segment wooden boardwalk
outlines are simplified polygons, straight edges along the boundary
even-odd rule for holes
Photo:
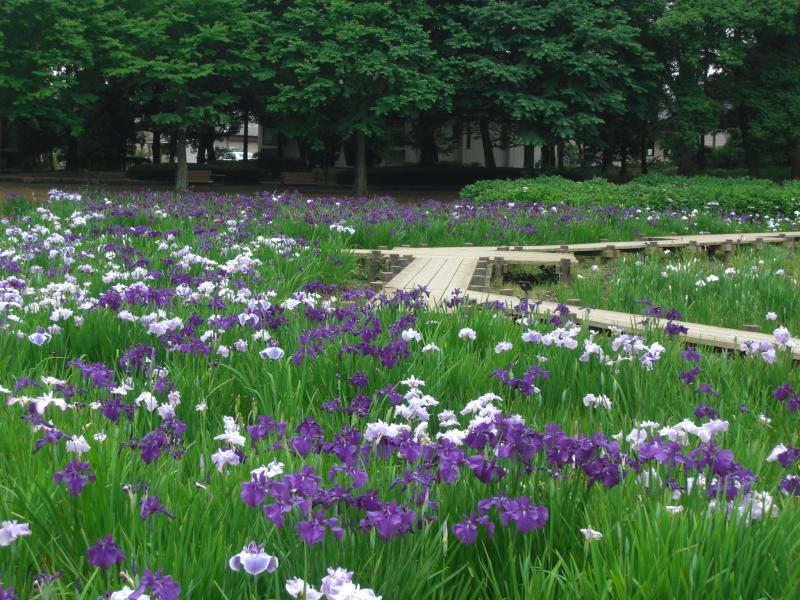
[[[641,240],[610,242],[604,242],[534,246],[523,246],[522,249],[526,251],[551,252],[598,253],[610,248],[623,251],[631,251],[644,250],[650,247],[666,249],[679,248],[695,245],[699,247],[714,248],[727,244],[742,245],[774,244],[793,243],[800,238],[800,232],[760,232],[756,233],[743,233],[709,234],[685,236],[671,236],[649,237]]]
[[[773,335],[681,321],[673,321],[689,330],[679,338],[686,343],[728,349],[739,350],[742,343],[750,341],[776,343]],[[569,310],[570,317],[576,324],[585,324],[596,329],[611,329],[616,328],[630,333],[647,331],[653,319],[640,314],[629,313],[599,309],[590,309],[572,305],[566,305]],[[520,302],[519,298],[497,294],[468,291],[467,297],[480,303],[493,302],[500,302],[510,309]],[[559,304],[546,301],[535,301],[537,305],[537,312],[548,317],[555,313]],[[800,360],[800,339],[792,338],[795,344],[792,354],[794,360]],[[662,327],[667,321],[661,318]]]
[[[567,259],[573,264],[578,264],[577,260],[571,252],[560,252],[558,248],[542,251],[532,248],[519,251],[515,250],[505,250],[494,247],[408,247],[404,246],[386,250],[379,251],[382,255],[389,256],[396,254],[400,256],[427,257],[466,257],[495,259],[502,258],[506,264],[558,265],[562,259]],[[361,256],[371,256],[374,250],[355,249],[350,251]]]
[[[561,258],[569,258],[575,261],[573,253],[599,253],[610,248],[625,251],[645,250],[649,247],[664,248],[678,248],[694,245],[700,247],[713,248],[727,244],[742,245],[775,244],[794,243],[800,240],[800,231],[776,232],[761,232],[709,234],[682,236],[659,236],[627,241],[608,241],[574,244],[558,244],[531,246],[504,246],[420,247],[399,247],[379,251],[384,254],[396,253],[418,256],[477,256],[502,257],[508,261],[530,262],[530,264],[558,264]],[[550,262],[546,257],[533,256],[546,253],[563,254]],[[355,249],[354,253],[365,256],[372,254],[373,250]],[[530,254],[530,258],[543,261],[539,262],[529,261],[518,256],[519,252]]]
[[[654,248],[665,249],[695,246],[712,250],[722,247],[728,257],[735,245],[790,244],[795,247],[800,237],[800,232],[770,232],[655,237],[632,241],[507,247],[404,247],[376,250],[354,249],[353,253],[370,258],[372,275],[377,275],[382,264],[388,263],[388,271],[381,272],[382,280],[372,282],[376,291],[410,290],[423,287],[429,291],[428,305],[441,307],[456,289],[461,290],[472,302],[500,302],[510,307],[519,302],[518,298],[487,292],[492,270],[497,277],[505,264],[557,265],[561,273],[569,273],[570,266],[577,263],[575,253],[602,253],[613,258],[621,251],[640,251]],[[774,337],[766,334],[686,322],[676,322],[689,330],[680,338],[689,343],[738,350],[741,343],[749,341],[774,343]],[[606,310],[568,306],[572,318],[576,323],[602,329],[618,329],[630,332],[644,332],[648,326],[643,315]],[[544,315],[556,312],[557,303],[537,302],[538,311]],[[795,360],[800,360],[800,340],[794,340],[797,346],[792,353]]]
[[[424,286],[430,293],[429,304],[437,305],[442,303],[449,298],[453,290],[458,289],[465,292],[470,285],[473,275],[478,263],[478,257],[419,256],[415,258],[402,270],[383,286],[386,291],[409,290]]]
[[[373,281],[372,286],[377,291],[383,289],[388,291],[409,290],[424,286],[430,293],[428,303],[433,306],[440,304],[449,298],[453,290],[475,289],[481,291],[488,291],[492,272],[498,277],[506,264],[525,264],[549,266],[557,265],[563,270],[578,262],[572,253],[520,251],[509,251],[483,247],[425,248],[402,247],[390,252],[368,251],[355,251],[361,255],[369,255],[373,261],[371,267],[373,276],[377,276],[381,261],[388,262],[388,270],[381,273],[382,281]]]

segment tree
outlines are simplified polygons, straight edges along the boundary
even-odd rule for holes
[[[648,169],[647,153],[658,122],[663,90],[668,74],[664,58],[664,43],[655,26],[665,10],[665,0],[615,0],[614,5],[627,16],[627,22],[634,29],[635,43],[619,49],[618,61],[628,69],[628,76],[617,80],[625,100],[623,109],[610,112],[604,116],[605,125],[602,129],[602,167],[607,170],[618,152],[620,159],[620,175],[626,175],[628,157],[637,153],[641,172],[646,173]]]
[[[16,123],[35,128],[48,128],[53,141],[63,132],[77,133],[83,124],[77,111],[95,98],[78,85],[80,74],[92,63],[92,48],[87,34],[100,11],[97,10],[100,4],[97,0],[3,0],[0,4],[0,168],[3,163],[3,133],[6,123]]]
[[[729,105],[734,123],[738,126],[749,176],[758,176],[761,156],[773,156],[795,165],[792,176],[800,178],[800,39],[800,0],[767,0],[757,3],[750,3],[743,0],[731,0],[719,6],[720,18],[726,25],[726,34],[721,41],[719,51],[719,66],[715,76],[717,96]]]
[[[156,129],[176,136],[177,163],[175,189],[183,192],[188,186],[186,155],[187,136],[193,131],[212,129],[218,124],[227,122],[238,107],[236,89],[269,77],[269,71],[264,69],[262,50],[266,42],[261,29],[267,17],[244,0],[218,0],[198,3],[193,0],[151,0],[147,2],[132,0],[116,0],[117,8],[109,14],[110,28],[103,40],[113,64],[105,71],[108,76],[126,82],[130,94],[139,99],[141,105],[155,107],[156,112],[147,116]]]
[[[288,117],[281,125],[283,133],[300,137],[315,145],[332,134],[355,138],[356,146],[355,194],[363,195],[367,192],[366,167],[366,137],[382,135],[389,116],[410,116],[414,111],[430,109],[443,97],[449,97],[450,90],[436,73],[436,57],[422,23],[428,9],[421,0],[367,0],[356,2],[341,0],[296,0],[275,14],[271,30],[273,42],[270,46],[269,63],[276,72],[276,93],[267,99],[266,107],[269,112]]]
[[[665,99],[667,118],[664,128],[663,141],[677,167],[680,174],[693,174],[703,167],[704,157],[704,134],[720,128],[723,104],[709,89],[713,84],[714,75],[719,66],[719,48],[726,31],[726,24],[718,8],[722,4],[711,0],[677,0],[668,4],[664,14],[658,24],[659,33],[668,45],[666,60],[670,71]]]
[[[624,9],[609,0],[519,0],[512,2],[497,2],[489,0],[470,0],[456,3],[434,2],[442,15],[440,27],[446,31],[441,52],[457,74],[455,101],[457,114],[479,124],[484,147],[485,165],[494,166],[490,121],[505,128],[512,127],[516,138],[526,145],[528,161],[532,160],[532,145],[545,144],[544,158],[553,155],[555,147],[570,139],[596,139],[609,116],[624,113],[626,97],[643,92],[644,88],[637,83],[635,75],[644,72],[641,65],[637,71],[630,63],[634,60],[650,69],[655,57],[639,43],[637,29],[631,25]]]

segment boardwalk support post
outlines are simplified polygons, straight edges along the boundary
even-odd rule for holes
[[[566,258],[561,258],[559,265],[559,280],[562,285],[569,285],[571,282],[571,261]]]

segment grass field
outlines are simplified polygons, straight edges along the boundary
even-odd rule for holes
[[[798,373],[780,340],[747,354],[688,347],[657,324],[640,339],[620,333],[600,334],[519,309],[515,314],[459,303],[450,311],[425,309],[421,291],[388,298],[358,287],[360,265],[346,248],[422,243],[528,244],[630,239],[643,234],[794,229],[794,220],[718,213],[551,207],[539,205],[361,202],[332,198],[151,194],[58,198],[37,208],[20,201],[5,203],[0,256],[0,499],[0,583],[21,598],[174,598],[319,598],[436,598],[794,598],[799,580]],[[742,250],[731,263],[668,254],[614,262],[612,278],[582,266],[571,290],[553,285],[551,293],[621,310],[647,310],[638,300],[682,312],[685,319],[797,331],[796,258],[785,249]]]

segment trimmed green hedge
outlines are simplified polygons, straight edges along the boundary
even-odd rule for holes
[[[703,176],[687,177],[660,175],[655,174],[637,177],[627,184],[617,185],[599,177],[578,183],[561,177],[545,176],[532,179],[497,180],[483,180],[464,187],[459,194],[461,198],[479,202],[497,200],[542,202],[547,204],[600,205],[614,205],[644,207],[656,209],[681,208],[700,208],[715,203],[724,209],[740,212],[777,213],[788,213],[800,208],[800,181],[792,181],[781,184],[766,179],[724,178]]]
[[[189,170],[206,171],[210,170],[214,175],[225,175],[225,184],[258,184],[262,177],[262,172],[257,163],[248,164],[244,162],[224,161],[219,161],[207,164],[187,164]],[[176,164],[164,163],[162,164],[148,164],[135,166],[128,169],[126,173],[129,178],[138,180],[166,182],[173,181],[175,177]]]

